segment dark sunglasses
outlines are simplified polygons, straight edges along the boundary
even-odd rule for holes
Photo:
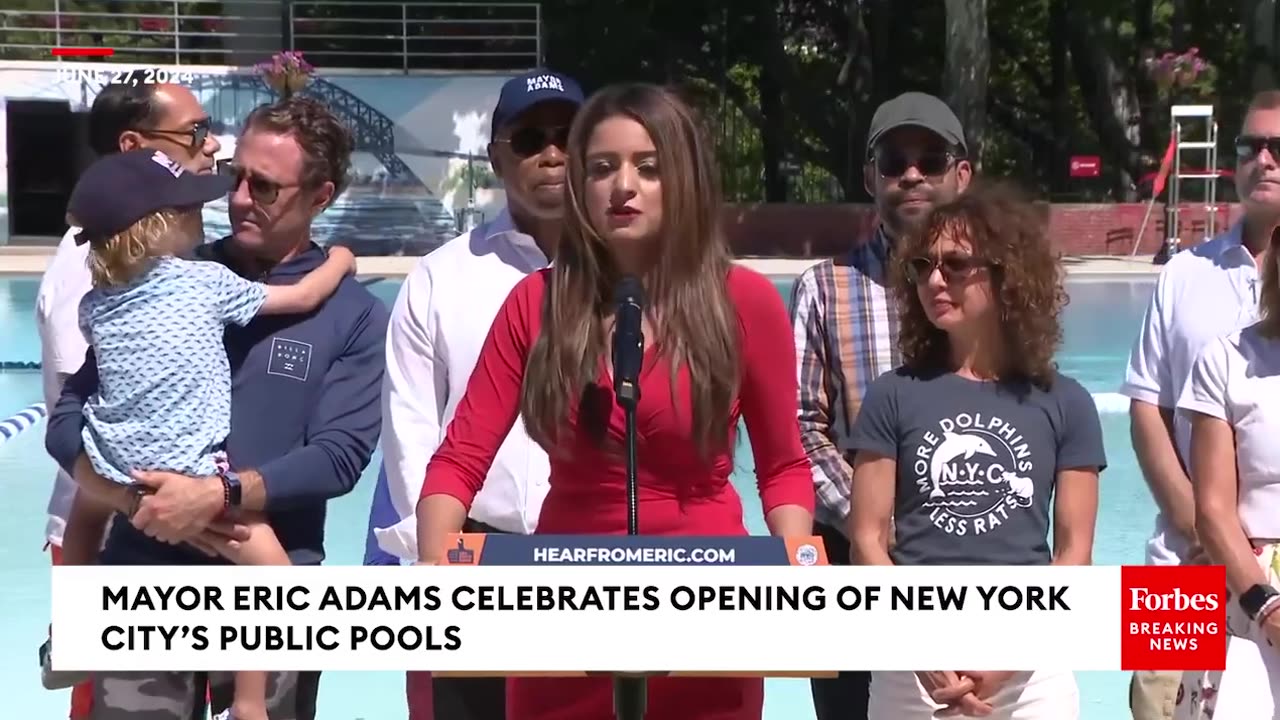
[[[955,253],[947,253],[938,258],[928,257],[917,257],[907,260],[903,265],[909,281],[916,284],[928,281],[935,269],[940,270],[943,278],[949,285],[965,280],[978,269],[994,267],[994,263],[980,257]]]
[[[257,203],[265,206],[273,204],[278,198],[283,185],[257,176],[237,165],[231,159],[217,160],[217,170],[218,174],[232,179],[233,183],[231,190],[232,194],[238,189],[241,183],[247,180],[250,196]]]
[[[526,126],[512,132],[509,138],[494,141],[508,143],[515,154],[520,157],[531,157],[540,153],[550,145],[554,145],[563,151],[567,148],[569,131],[569,127],[548,127]]]
[[[179,130],[141,129],[135,131],[144,135],[153,135],[183,137],[189,137],[189,147],[194,150],[198,150],[203,146],[211,131],[211,120],[205,119],[194,123],[189,129]]]
[[[901,151],[890,149],[876,151],[874,158],[876,170],[884,178],[899,178],[906,174],[909,168],[914,167],[925,177],[937,177],[945,174],[957,157],[952,152],[943,150],[921,152],[912,157]]]
[[[1273,159],[1280,162],[1280,137],[1249,136],[1241,135],[1235,139],[1235,149],[1239,158],[1244,161],[1251,160],[1261,153],[1262,149],[1266,148]]]

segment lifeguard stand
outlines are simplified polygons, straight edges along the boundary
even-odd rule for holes
[[[1171,136],[1174,148],[1168,199],[1166,205],[1166,239],[1163,253],[1166,259],[1177,253],[1180,236],[1180,218],[1183,180],[1198,180],[1204,182],[1204,208],[1206,213],[1205,240],[1214,236],[1218,209],[1216,202],[1218,180],[1218,125],[1214,117],[1214,107],[1210,105],[1173,105],[1170,110],[1171,120]],[[1184,172],[1183,151],[1203,151],[1204,164],[1193,170]],[[1206,134],[1200,139],[1185,138],[1183,133],[1201,124]]]

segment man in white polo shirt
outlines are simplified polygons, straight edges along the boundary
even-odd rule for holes
[[[381,550],[404,561],[417,560],[415,512],[428,462],[438,446],[464,392],[494,318],[513,287],[528,274],[549,266],[550,249],[558,237],[563,215],[567,167],[564,153],[569,125],[584,96],[575,81],[552,71],[536,70],[506,82],[493,113],[489,157],[504,186],[508,207],[490,222],[448,242],[422,259],[407,277],[393,309],[388,334],[383,400],[383,446],[386,493],[377,487],[370,521]],[[498,451],[483,488],[472,505],[466,531],[528,534],[534,531],[548,487],[549,461],[544,451],[529,439],[519,421]],[[505,718],[505,680],[501,678],[435,678],[433,684],[434,717],[438,720],[487,720]],[[415,707],[415,673],[409,674],[410,720],[431,717],[424,709]]]
[[[1131,436],[1138,463],[1158,505],[1154,534],[1147,546],[1147,564],[1168,565],[1195,563],[1203,557],[1196,535],[1191,483],[1189,477],[1190,424],[1175,412],[1176,403],[1203,344],[1257,320],[1260,275],[1272,234],[1280,222],[1280,91],[1267,91],[1254,96],[1235,144],[1237,156],[1236,185],[1245,216],[1228,231],[1189,250],[1176,254],[1162,270],[1131,356],[1121,392],[1130,398]],[[1135,672],[1131,683],[1130,702],[1134,720],[1168,720],[1173,717],[1181,672]]]

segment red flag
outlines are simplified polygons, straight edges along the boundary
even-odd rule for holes
[[[1157,175],[1153,183],[1153,199],[1157,197],[1164,191],[1166,183],[1174,161],[1175,149],[1175,139],[1171,137],[1163,158]]]

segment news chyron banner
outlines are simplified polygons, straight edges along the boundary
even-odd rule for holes
[[[1217,670],[1225,665],[1228,602],[1223,567],[958,567],[832,566],[819,538],[562,536],[459,535],[449,538],[441,565],[390,567],[149,567],[59,566],[52,569],[53,669],[63,671],[267,670],[272,671],[431,671],[444,674],[571,675],[608,672],[719,675],[829,675],[832,671],[964,668],[975,670]],[[795,638],[823,638],[822,642],[788,642]]]

